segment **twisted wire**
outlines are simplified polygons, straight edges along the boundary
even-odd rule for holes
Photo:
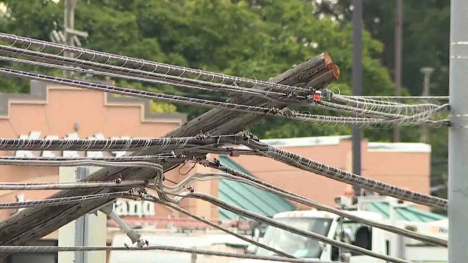
[[[290,152],[262,143],[250,141],[248,147],[255,149],[259,148],[264,150],[265,148],[269,149],[265,152],[260,152],[274,159],[280,161],[289,165],[297,167],[329,178],[335,180],[349,184],[359,186],[362,188],[379,193],[383,195],[387,195],[404,200],[432,207],[438,207],[446,210],[448,206],[448,200],[407,190],[367,178],[330,166],[320,163]]]
[[[38,200],[18,202],[0,203],[0,210],[5,209],[17,209],[33,207],[42,207],[59,206],[78,203],[88,201],[106,199],[125,198],[123,197],[130,198],[134,198],[135,195],[127,191],[122,191],[120,192],[104,193],[98,194],[79,196],[66,197],[58,198],[54,198]]]
[[[340,124],[346,124],[352,126],[377,125],[381,124],[392,125],[418,125],[423,123],[427,123],[429,118],[435,114],[449,109],[449,105],[445,104],[436,108],[410,116],[402,117],[398,119],[389,119],[367,118],[361,118],[334,116],[313,115],[309,114],[294,114],[292,119],[306,121],[319,124],[333,123]],[[440,121],[429,121],[433,125],[444,125],[448,126],[449,124],[447,120],[442,120]]]
[[[227,138],[234,137],[237,135],[224,135],[222,136],[210,137],[206,138],[198,137],[166,138],[138,139],[98,139],[94,140],[80,139],[29,139],[7,138],[0,138],[0,150],[47,150],[51,151],[58,150],[96,151],[113,151],[120,150],[124,151],[139,150],[146,150],[152,147],[160,147],[164,150],[171,151],[177,149],[185,149],[194,146],[202,146],[217,145],[226,142]],[[142,158],[140,157],[133,157],[125,156],[125,158]],[[121,157],[113,157],[116,158],[123,158]]]
[[[353,98],[357,98],[357,99],[361,98],[365,98],[377,100],[387,100],[391,99],[400,100],[404,99],[419,100],[449,100],[449,96],[346,96],[344,97]]]
[[[346,103],[351,106],[360,108],[367,109],[371,108],[375,110],[391,112],[400,112],[403,110],[407,112],[406,116],[407,115],[414,113],[422,112],[439,107],[439,105],[435,104],[414,104],[416,105],[408,104],[397,104],[380,102],[378,103],[370,101],[356,97],[346,97],[342,95],[338,95],[333,93],[329,96],[332,101]],[[409,110],[412,113],[408,113]]]
[[[36,73],[19,71],[14,69],[0,68],[0,73],[5,75],[14,76],[61,84],[82,88],[119,94],[145,98],[185,104],[190,105],[218,108],[225,108],[231,110],[261,114],[274,115],[270,108],[231,103],[227,102],[222,102],[186,97],[146,91],[142,91],[97,83],[78,80],[74,80],[58,77],[54,77]]]
[[[371,109],[366,109],[355,107],[324,101],[317,101],[315,104],[320,107],[324,108],[325,109],[337,111],[342,111],[359,115],[367,116],[372,117],[379,117],[392,119],[396,119],[401,118],[406,116],[404,115],[383,112]]]
[[[37,47],[41,50],[48,48],[57,49],[61,51],[56,55],[62,55],[65,51],[77,54],[76,58],[84,58],[86,55],[91,57],[90,61],[97,59],[103,59],[106,65],[112,61],[123,63],[122,67],[130,68],[130,65],[134,65],[139,69],[149,72],[154,72],[158,71],[163,72],[167,75],[178,75],[180,78],[186,74],[191,74],[198,77],[195,79],[204,78],[211,79],[210,82],[217,81],[224,83],[231,83],[237,86],[244,86],[254,88],[260,88],[270,90],[304,92],[308,92],[308,89],[280,84],[233,76],[223,74],[177,66],[134,58],[113,54],[80,48],[54,43],[3,33],[0,33],[0,39],[12,42],[11,47],[18,43],[19,44],[27,44],[28,48],[33,47]]]
[[[55,55],[28,50],[26,50],[0,45],[0,51],[4,53],[27,56],[32,58],[54,62],[59,62],[65,64],[79,64],[79,67],[65,66],[7,57],[0,56],[0,60],[50,68],[60,69],[70,71],[86,74],[90,74],[113,77],[127,80],[131,80],[166,85],[171,85],[188,88],[211,91],[221,91],[260,96],[269,100],[274,100],[273,96],[281,98],[286,98],[287,94],[278,92],[261,90],[250,88],[246,88],[230,85],[197,80],[175,76],[166,75],[155,73],[147,72],[135,69],[129,69],[117,66],[79,60],[74,58]],[[144,75],[146,77],[140,77]]]
[[[65,157],[58,158],[54,157],[51,158],[47,157],[42,157],[22,158],[14,157],[16,158],[0,159],[0,165],[10,165],[33,166],[85,166],[92,165],[90,166],[109,167],[145,167],[154,170],[160,174],[164,173],[161,165],[155,163],[143,161],[127,161],[123,162],[111,161],[104,161],[86,157],[82,159],[73,158],[69,160]],[[113,157],[116,158],[121,158],[119,157]]]
[[[346,212],[320,203],[297,194],[288,191],[266,182],[257,178],[230,168],[219,163],[208,160],[204,160],[199,163],[209,167],[214,168],[232,175],[232,177],[222,176],[226,179],[240,181],[260,189],[266,190],[276,194],[281,195],[291,200],[317,209],[322,211],[326,211],[364,224],[407,237],[420,241],[440,246],[447,247],[448,245],[447,240],[420,234],[415,232],[371,220],[350,214]],[[236,180],[236,178],[242,178],[242,180]]]
[[[236,237],[242,240],[250,243],[254,245],[272,252],[278,255],[283,256],[289,258],[295,258],[295,257],[285,252],[276,249],[272,247],[268,246],[249,238],[243,236],[235,232],[229,230],[223,227],[213,223],[186,210],[178,206],[168,202],[160,201],[156,201],[157,199],[156,198],[154,202],[156,202],[165,205],[173,209],[193,218],[206,224],[212,227],[222,231],[226,233]]]
[[[192,182],[200,180],[211,180],[219,178],[223,178],[228,180],[232,180],[248,184],[260,189],[266,190],[283,196],[289,199],[321,210],[330,212],[356,221],[397,234],[398,234],[424,242],[441,246],[447,247],[447,241],[439,238],[424,235],[407,230],[355,216],[339,210],[319,203],[287,191],[270,184],[251,176],[241,173],[215,162],[208,160],[202,160],[201,164],[227,172],[228,174],[211,173],[205,174],[195,174],[174,186],[172,187],[178,191],[165,192],[168,194],[183,194],[177,198],[172,198],[169,202],[177,203],[181,201],[183,196],[189,195],[189,192],[182,193],[183,190],[187,190],[186,186],[190,184],[184,182]]]
[[[224,257],[245,259],[262,260],[280,262],[305,263],[332,263],[307,259],[301,259],[280,257],[262,256],[234,253],[191,248],[177,247],[173,246],[155,245],[149,244],[148,246],[138,247],[133,247],[125,246],[121,247],[99,246],[83,246],[79,247],[51,246],[0,246],[0,253],[42,253],[82,251],[145,251],[152,250],[167,251],[185,253]],[[333,263],[339,263],[338,261]]]
[[[276,116],[288,119],[310,122],[316,124],[345,124],[354,126],[361,125],[391,124],[396,125],[414,125],[425,121],[424,117],[426,117],[445,108],[446,107],[440,107],[432,111],[423,113],[416,115],[399,119],[398,121],[381,119],[369,118],[339,117],[333,116],[313,115],[309,113],[298,113],[287,108],[281,110],[274,108],[270,108],[225,102],[212,101],[165,94],[117,87],[103,84],[90,82],[79,80],[74,80],[35,73],[19,71],[14,69],[0,68],[0,73],[5,75],[16,76],[68,85],[76,87],[113,93],[166,101],[191,105],[202,106],[216,108],[222,108],[237,111]]]
[[[145,181],[124,181],[120,182],[116,181],[114,182],[87,182],[65,183],[0,183],[0,190],[56,190],[79,189],[90,189],[99,188],[97,189],[106,188],[122,188],[145,187],[149,184]]]
[[[146,155],[131,156],[109,157],[63,157],[59,156],[49,157],[28,157],[6,156],[0,156],[0,164],[13,165],[28,165],[27,163],[31,161],[53,161],[57,162],[66,161],[95,161],[116,162],[143,161],[141,162],[155,161],[178,157],[183,158],[186,156],[180,155],[178,156],[173,153],[168,154]]]
[[[320,241],[324,243],[328,244],[342,248],[361,254],[370,256],[376,258],[382,259],[390,262],[401,263],[410,263],[412,262],[402,259],[396,258],[381,254],[373,252],[363,248],[346,243],[338,241],[310,231],[306,231],[298,228],[289,226],[286,224],[280,222],[258,214],[231,205],[219,199],[209,195],[201,193],[191,193],[183,196],[189,198],[194,198],[206,201],[210,203],[219,207],[240,215],[269,225],[298,235]]]

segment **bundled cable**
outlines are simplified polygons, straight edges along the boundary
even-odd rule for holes
[[[328,244],[342,248],[361,254],[366,255],[384,260],[391,262],[400,263],[412,263],[409,261],[381,254],[376,253],[363,248],[346,243],[335,240],[313,232],[307,231],[294,227],[292,227],[280,222],[261,215],[256,214],[252,212],[233,206],[212,196],[200,193],[191,193],[184,196],[184,198],[194,198],[203,200],[227,210],[240,215],[269,225],[298,235],[320,241],[324,243]]]
[[[0,203],[0,210],[5,209],[15,209],[35,207],[40,207],[59,206],[78,203],[86,201],[107,199],[124,198],[124,197],[129,198],[134,198],[135,196],[134,194],[128,191],[120,191],[122,192],[117,192],[98,194],[80,196],[76,196],[59,198],[54,198],[38,200],[20,202]]]
[[[176,252],[194,254],[199,254],[211,256],[227,257],[232,258],[247,259],[280,262],[303,263],[332,263],[330,262],[318,261],[316,260],[302,259],[279,257],[263,256],[216,251],[202,249],[178,247],[173,246],[155,245],[149,244],[148,246],[138,247],[133,247],[125,246],[121,247],[101,246],[76,247],[52,246],[0,246],[0,253],[42,253],[47,252],[51,253],[56,252],[90,251],[145,251],[154,250]]]
[[[300,87],[285,85],[233,76],[217,73],[177,66],[118,55],[65,45],[38,40],[4,33],[0,33],[0,39],[14,42],[8,47],[12,47],[18,44],[23,44],[27,47],[22,50],[27,50],[32,47],[37,47],[40,53],[47,48],[50,48],[59,51],[55,54],[60,55],[66,52],[70,52],[76,54],[76,58],[81,60],[72,64],[79,65],[87,61],[91,62],[101,59],[104,64],[110,65],[111,62],[118,62],[121,66],[127,69],[121,73],[125,73],[131,69],[136,69],[145,71],[145,75],[156,72],[164,73],[165,76],[177,76],[181,77],[189,74],[196,79],[204,78],[212,82],[225,83],[237,86],[247,87],[267,90],[286,91],[294,92],[303,91],[307,92],[309,90]],[[322,55],[320,59],[325,60],[326,55]],[[13,50],[12,53],[19,53]]]
[[[440,246],[447,247],[448,245],[448,241],[442,239],[420,234],[412,231],[389,225],[366,219],[320,203],[299,195],[293,193],[268,183],[257,178],[227,167],[218,162],[208,160],[199,162],[203,165],[217,169],[231,175],[231,177],[227,176],[222,177],[229,180],[234,180],[251,185],[257,188],[271,192],[285,197],[292,201],[300,203],[307,206],[315,208],[322,211],[326,211],[355,221],[393,233],[401,235],[417,240]]]

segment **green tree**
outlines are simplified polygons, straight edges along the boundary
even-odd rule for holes
[[[420,72],[421,67],[433,67],[435,71],[431,79],[430,91],[432,95],[448,95],[449,36],[450,28],[450,1],[438,0],[427,0],[421,5],[421,1],[405,0],[403,8],[404,17],[403,30],[403,43],[402,78],[403,86],[413,95],[417,96],[422,94],[423,84],[423,76]],[[364,1],[363,23],[366,29],[371,33],[372,37],[384,43],[384,52],[374,55],[393,73],[394,63],[394,17],[395,1],[387,0],[385,1]],[[448,136],[447,129],[431,130],[430,141],[432,148],[432,158],[431,162],[432,172],[432,185],[436,186],[446,183],[447,176]],[[345,27],[351,20],[351,0],[325,1],[309,0],[306,1],[317,6],[316,15],[326,14],[331,15]],[[419,139],[420,130],[412,127],[411,130],[406,129],[402,139],[408,141],[414,141]],[[443,189],[437,192],[433,193],[442,197],[447,197],[447,190]],[[408,137],[408,134],[418,135]]]
[[[169,1],[157,0],[128,0],[124,1],[96,0],[81,0],[76,11],[75,25],[77,29],[87,31],[90,36],[83,44],[88,48],[180,65],[260,79],[265,79],[289,68],[294,64],[301,62],[326,50],[341,68],[342,76],[341,80],[332,86],[339,88],[342,93],[349,93],[349,88],[352,57],[352,38],[350,25],[343,27],[327,18],[321,19],[313,16],[314,9],[312,5],[298,0],[290,1],[264,1],[264,6],[258,6],[258,1],[206,0],[202,1],[188,0]],[[58,29],[62,29],[62,16],[63,0],[56,4],[52,1],[22,1],[2,0],[8,7],[8,15],[2,31],[47,40],[49,32],[54,28],[54,21],[58,24]],[[373,56],[382,52],[384,46],[380,42],[373,40],[368,32],[365,32],[363,58],[366,87],[373,87],[365,90],[365,94],[390,94],[392,85],[389,73]],[[349,128],[320,127],[274,119],[274,121],[263,121],[250,128],[262,137],[279,136],[304,136],[349,133]],[[209,96],[219,99],[223,99],[208,93],[185,89],[128,82],[117,81],[118,84],[176,94],[185,94],[191,96]],[[177,110],[188,112],[190,118],[198,115],[207,109],[177,105]]]

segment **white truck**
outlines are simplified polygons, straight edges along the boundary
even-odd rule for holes
[[[327,212],[312,210],[300,211],[285,212],[275,215],[274,219],[291,226],[314,232],[325,236],[379,253],[401,258],[420,263],[438,263],[447,262],[448,254],[447,248],[434,246],[400,236],[347,219],[341,220],[339,216]],[[439,222],[426,223],[395,220],[395,207],[408,206],[408,204],[397,202],[394,198],[382,197],[371,197],[361,197],[353,204],[348,197],[341,197],[336,199],[348,213],[371,220],[385,223],[439,238],[448,239],[448,221],[444,220]],[[313,240],[272,227],[268,227],[261,242],[267,245],[283,251],[300,258],[317,259],[323,261],[336,261],[343,260],[341,255],[347,255],[349,262],[370,263],[385,263],[385,261],[368,256],[356,254],[352,252],[342,250],[336,247]],[[388,202],[390,206],[390,219],[383,219],[381,213],[365,211],[369,202]],[[258,255],[273,256],[272,252],[261,248],[249,247],[250,252]],[[250,262],[244,259],[243,263]]]

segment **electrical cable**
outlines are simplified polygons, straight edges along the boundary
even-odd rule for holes
[[[217,229],[234,236],[242,240],[250,243],[254,245],[262,248],[272,252],[278,255],[283,256],[289,258],[295,258],[295,257],[285,252],[276,249],[272,247],[268,246],[249,238],[243,236],[235,232],[229,230],[225,228],[211,222],[188,211],[178,206],[168,202],[160,201],[156,201],[157,199],[156,198],[154,202],[159,203],[167,206],[186,215],[191,217],[208,225],[212,227]]]
[[[206,194],[198,193],[190,193],[186,195],[185,194],[184,198],[193,198],[203,200],[208,202],[219,207],[243,216],[269,225],[304,237],[309,238],[320,241],[324,243],[339,247],[361,254],[384,260],[391,262],[400,263],[413,263],[410,261],[376,253],[366,249],[335,240],[313,232],[307,231],[294,227],[289,226],[286,224],[280,222],[258,214],[231,205],[212,196]]]
[[[448,245],[447,240],[420,234],[415,232],[370,220],[350,214],[345,211],[340,210],[320,203],[302,196],[293,193],[268,183],[257,178],[238,171],[225,166],[220,163],[209,160],[206,160],[199,162],[203,165],[214,168],[232,175],[235,178],[240,178],[244,180],[236,180],[253,186],[260,189],[269,191],[276,194],[281,195],[291,200],[317,209],[323,211],[325,211],[374,227],[393,233],[397,234],[420,241],[440,246],[447,247]],[[225,179],[232,180],[232,178],[224,176]]]
[[[393,111],[410,110],[413,112],[422,112],[439,107],[439,105],[435,104],[417,104],[413,105],[409,104],[392,104],[374,103],[362,101],[366,99],[360,99],[357,97],[347,97],[340,95],[335,94],[331,92],[330,99],[333,101],[349,104],[350,106],[362,108],[367,109],[370,107],[375,108],[381,110]]]
[[[4,33],[0,33],[0,39],[14,42],[9,46],[13,46],[18,43],[21,44],[27,44],[28,47],[38,47],[40,51],[48,48],[52,48],[60,50],[59,55],[66,51],[76,54],[78,59],[86,56],[86,55],[90,57],[92,61],[99,58],[104,60],[106,64],[112,61],[124,63],[121,66],[129,67],[131,65],[135,65],[138,69],[147,70],[150,72],[155,72],[158,70],[161,72],[165,72],[166,75],[172,74],[182,76],[185,74],[192,74],[198,78],[203,77],[208,78],[212,82],[216,80],[222,83],[231,83],[238,86],[249,86],[253,88],[263,88],[269,90],[285,91],[285,90],[297,92],[298,91],[308,92],[308,90],[300,87],[291,86],[250,79],[205,71],[198,69],[194,69],[150,61],[113,54],[80,48],[28,38]]]
[[[0,138],[0,150],[33,150],[40,150],[59,151],[63,150],[88,151],[121,151],[144,150],[151,148],[159,147],[163,150],[171,151],[177,149],[185,149],[189,147],[214,145],[218,145],[226,142],[228,138],[237,136],[238,135],[204,136],[193,137],[171,138],[132,139],[98,139],[94,140],[76,139],[71,140],[65,139],[28,139],[6,138]]]
[[[55,160],[47,157],[37,157],[35,158],[14,159],[8,160],[0,160],[0,165],[11,165],[34,166],[88,166],[111,167],[144,167],[149,168],[156,171],[160,174],[164,173],[161,165],[156,163],[141,161],[128,161],[122,162],[108,161],[94,160],[93,158],[79,159],[74,159],[70,160],[64,159]]]
[[[0,253],[43,253],[47,252],[51,253],[58,252],[85,251],[142,251],[155,250],[176,252],[214,256],[224,257],[245,259],[262,260],[280,262],[305,263],[332,263],[332,262],[328,262],[306,259],[301,259],[280,257],[262,256],[217,251],[202,249],[180,247],[148,244],[148,246],[140,247],[133,247],[125,246],[121,247],[101,246],[68,247],[60,246],[0,246]],[[340,262],[333,262],[336,263]]]
[[[0,182],[0,190],[55,190],[78,189],[90,189],[99,188],[97,189],[106,188],[123,188],[146,187],[149,183],[145,181],[127,181],[103,182],[96,182],[87,182],[65,183],[6,183]]]
[[[448,201],[444,199],[411,191],[370,179],[314,161],[296,154],[259,142],[249,140],[248,143],[244,143],[244,145],[253,149],[259,149],[261,153],[272,158],[280,161],[291,166],[295,166],[301,169],[305,170],[345,183],[359,186],[362,188],[379,193],[383,195],[387,195],[404,200],[424,205],[429,206],[447,209],[448,205]]]
[[[12,164],[19,163],[20,166],[22,163],[30,161],[58,161],[56,162],[65,161],[83,161],[87,160],[94,161],[119,162],[137,161],[141,161],[145,162],[162,160],[170,158],[184,158],[184,155],[180,155],[178,156],[173,153],[166,153],[168,154],[145,155],[132,156],[108,157],[84,157],[80,156],[74,157],[71,156],[67,157],[58,156],[48,157],[33,157],[11,156],[0,156],[0,164]]]
[[[356,99],[362,98],[367,99],[367,98],[372,99],[378,100],[380,99],[385,100],[389,99],[400,100],[404,99],[417,100],[449,100],[449,96],[346,96],[344,97]]]
[[[304,121],[319,124],[333,124],[362,125],[373,125],[385,123],[385,124],[412,125],[418,124],[426,121],[427,115],[434,114],[449,107],[444,105],[431,111],[408,117],[402,118],[398,120],[390,120],[370,118],[339,117],[333,116],[313,115],[309,113],[298,113],[287,108],[280,110],[276,108],[270,108],[225,102],[212,101],[172,95],[168,95],[161,93],[156,93],[112,86],[99,83],[90,82],[79,80],[74,80],[58,77],[54,77],[37,73],[27,72],[4,68],[0,68],[0,73],[6,75],[38,80],[67,85],[82,88],[132,96],[160,100],[177,103],[216,108],[220,108],[237,111],[282,117],[288,119]],[[440,121],[441,125],[447,122]]]
[[[5,209],[17,209],[35,207],[33,208],[42,207],[59,206],[78,203],[86,201],[106,199],[125,198],[133,198],[136,196],[128,191],[120,191],[122,192],[117,192],[97,194],[78,196],[45,199],[29,201],[18,202],[0,203],[0,210]]]
[[[287,99],[287,94],[278,92],[261,90],[241,87],[186,78],[143,71],[135,69],[130,69],[111,65],[85,61],[73,58],[26,50],[0,45],[0,51],[9,54],[26,56],[35,59],[45,60],[51,62],[57,62],[68,65],[79,65],[79,67],[65,66],[58,65],[15,58],[0,56],[0,60],[42,67],[60,69],[85,74],[89,74],[105,76],[136,81],[153,83],[163,85],[170,85],[194,89],[218,92],[220,91],[259,96],[272,101],[281,98]]]

